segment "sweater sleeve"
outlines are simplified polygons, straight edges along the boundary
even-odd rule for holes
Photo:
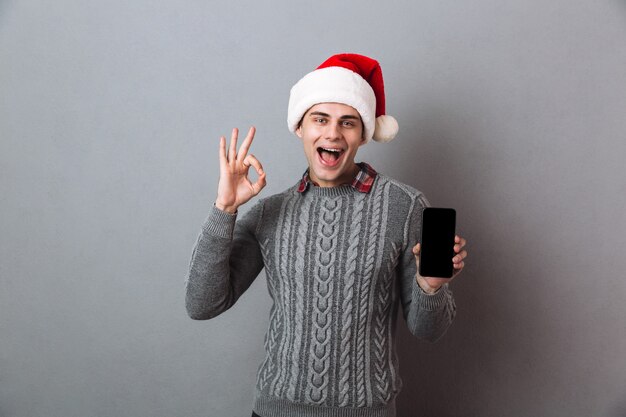
[[[422,209],[430,205],[424,195],[420,194],[415,201],[406,225],[407,237],[398,268],[398,272],[401,289],[401,300],[404,317],[411,333],[418,338],[433,342],[437,341],[446,331],[452,322],[456,314],[456,307],[452,292],[447,284],[441,287],[435,294],[429,295],[420,288],[416,281],[417,268],[412,248],[419,240],[421,223]]]
[[[237,215],[224,212],[213,206],[204,222],[200,233],[193,249],[185,285],[186,296],[185,301],[188,315],[194,320],[204,320],[212,318],[229,309],[248,288],[263,268],[263,260],[260,246],[256,238],[256,232],[262,216],[263,205],[261,200],[237,221]]]

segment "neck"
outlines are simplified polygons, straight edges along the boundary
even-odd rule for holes
[[[318,178],[309,166],[309,174],[310,178],[316,186],[326,188],[333,187],[337,187],[346,184],[351,184],[356,176],[360,170],[360,167],[355,163],[353,163],[351,168],[347,169],[345,173],[340,177],[335,180],[330,181],[322,180]]]

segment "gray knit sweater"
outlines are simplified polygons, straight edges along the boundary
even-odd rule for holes
[[[433,342],[445,333],[455,314],[455,306],[451,291],[446,285],[433,295],[427,295],[417,286],[415,261],[411,248],[418,242],[421,209],[429,204],[421,192],[378,173],[370,193],[362,193],[349,186],[325,188],[311,186],[305,193],[297,193],[297,186],[259,201],[240,219],[212,207],[193,250],[186,285],[186,307],[191,318],[201,320],[215,317],[232,306],[264,267],[269,293],[273,301],[265,341],[265,358],[258,371],[253,410],[264,417],[303,416],[343,417],[360,416],[395,416],[395,396],[401,388],[395,344],[396,312],[400,304],[411,334]]]

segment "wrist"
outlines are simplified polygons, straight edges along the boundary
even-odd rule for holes
[[[218,209],[225,212],[230,214],[234,214],[237,212],[238,206],[221,204],[220,202],[216,201],[214,205]]]
[[[423,292],[429,295],[433,295],[444,285],[434,286],[429,285],[426,279],[418,274],[416,274],[416,282]]]

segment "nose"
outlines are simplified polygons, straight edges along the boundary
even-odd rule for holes
[[[326,132],[326,138],[330,140],[333,140],[341,138],[341,127],[339,123],[339,122],[334,121],[327,124]]]

